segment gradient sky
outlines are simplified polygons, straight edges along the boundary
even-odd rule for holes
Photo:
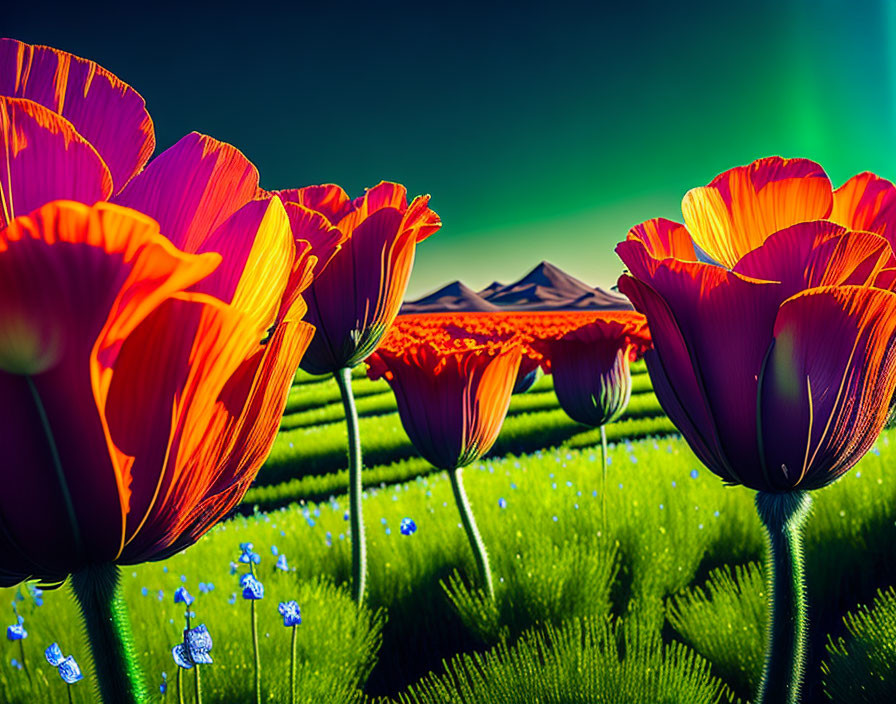
[[[705,184],[720,171],[765,155],[804,156],[822,163],[836,184],[863,169],[896,179],[896,0],[871,0],[859,3],[800,0],[733,2],[570,4],[560,2],[427,5],[395,1],[352,5],[329,2],[181,4],[179,10],[153,8],[152,3],[10,3],[0,16],[0,34],[61,48],[96,60],[142,92],[154,121],[160,150],[194,129],[235,144],[259,167],[263,187],[278,188],[336,181],[354,195],[383,179],[403,182],[412,194],[428,192],[445,226],[420,246],[408,295],[414,298],[458,277],[477,289],[497,279],[508,283],[545,258],[591,284],[612,285],[622,268],[612,249],[631,225],[656,215],[680,219],[680,199],[689,187]]]

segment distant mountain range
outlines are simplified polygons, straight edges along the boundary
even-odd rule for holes
[[[513,310],[628,310],[633,309],[627,298],[617,293],[591,287],[548,262],[542,262],[521,279],[513,283],[505,285],[496,281],[480,291],[474,291],[460,281],[451,282],[434,292],[417,300],[403,303],[400,313],[418,313]]]

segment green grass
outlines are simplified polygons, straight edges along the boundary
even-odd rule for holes
[[[298,598],[304,621],[300,628],[300,701],[455,702],[504,701],[710,701],[751,698],[763,657],[764,605],[760,570],[764,541],[750,490],[726,487],[697,461],[644,387],[634,396],[626,419],[607,428],[612,443],[606,493],[601,481],[597,432],[565,420],[546,381],[515,401],[493,456],[471,466],[464,477],[496,578],[496,603],[485,600],[446,477],[413,454],[394,413],[377,415],[376,406],[392,396],[355,375],[370,400],[362,428],[367,454],[365,513],[369,544],[369,606],[359,611],[349,597],[350,537],[347,533],[342,422],[283,431],[277,445],[290,461],[318,462],[320,473],[282,473],[286,481],[251,489],[246,505],[291,505],[274,511],[237,517],[215,528],[195,546],[165,562],[123,569],[137,646],[154,692],[165,670],[170,688],[163,702],[176,702],[171,647],[179,640],[183,615],[171,598],[182,577],[195,597],[196,623],[206,623],[213,636],[215,664],[203,669],[205,702],[251,702],[252,679],[248,605],[241,598],[231,566],[241,542],[252,541],[263,557],[259,572],[267,593],[259,605],[265,702],[286,700],[289,636],[276,611],[277,601]],[[886,431],[872,452],[837,484],[815,493],[815,508],[807,527],[806,544],[811,626],[809,677],[805,701],[877,701],[894,686],[892,642],[896,641],[896,594],[885,592],[866,610],[878,590],[896,584],[896,430]],[[68,588],[46,593],[39,608],[27,593],[17,603],[30,635],[24,643],[34,684],[8,663],[19,656],[17,644],[6,641],[0,662],[0,702],[66,701],[63,683],[43,659],[42,650],[54,640],[80,661],[87,677],[73,688],[76,703],[94,702],[89,657]],[[294,397],[303,403],[323,392],[332,382],[298,376]],[[272,544],[288,557],[290,572],[275,571]],[[397,527],[403,517],[413,517],[419,531],[403,537]],[[16,600],[15,590],[0,590],[0,603]],[[214,591],[199,594],[199,581],[214,583]],[[308,442],[292,449],[284,445],[302,436]],[[604,499],[609,521],[601,522]]]

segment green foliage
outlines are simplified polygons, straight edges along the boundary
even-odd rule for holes
[[[827,647],[829,658],[822,666],[825,694],[835,702],[891,702],[896,700],[896,590],[891,587],[877,595],[871,608],[863,605],[843,619],[848,633],[848,638],[829,639]]]
[[[494,704],[528,702],[543,704],[564,704],[600,702],[626,704],[706,704],[719,701],[724,685],[711,675],[708,663],[681,644],[664,645],[658,632],[613,626],[601,619],[575,619],[559,627],[548,626],[544,631],[529,631],[513,647],[504,642],[485,654],[461,655],[446,663],[446,675],[428,677],[411,687],[399,700],[411,704]]]
[[[695,651],[712,662],[714,670],[745,700],[754,695],[761,678],[766,646],[767,610],[766,584],[758,563],[749,563],[732,568],[726,567],[711,571],[706,585],[689,588],[668,600],[668,621]]]

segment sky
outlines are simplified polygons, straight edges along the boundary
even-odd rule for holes
[[[632,225],[657,215],[680,220],[680,201],[687,189],[706,183],[722,170],[773,154],[818,160],[837,184],[866,169],[896,180],[896,0],[865,0],[860,3],[800,0],[654,3],[411,3],[395,0],[388,3],[183,3],[174,10],[147,3],[9,3],[0,16],[0,34],[64,49],[99,62],[140,91],[154,120],[159,151],[194,129],[236,145],[257,165],[266,189],[335,182],[354,195],[384,179],[404,183],[411,194],[429,193],[444,228],[419,246],[408,295],[415,298],[457,278],[478,290],[494,280],[509,283],[545,259],[592,285],[612,286],[623,267],[612,249]]]

